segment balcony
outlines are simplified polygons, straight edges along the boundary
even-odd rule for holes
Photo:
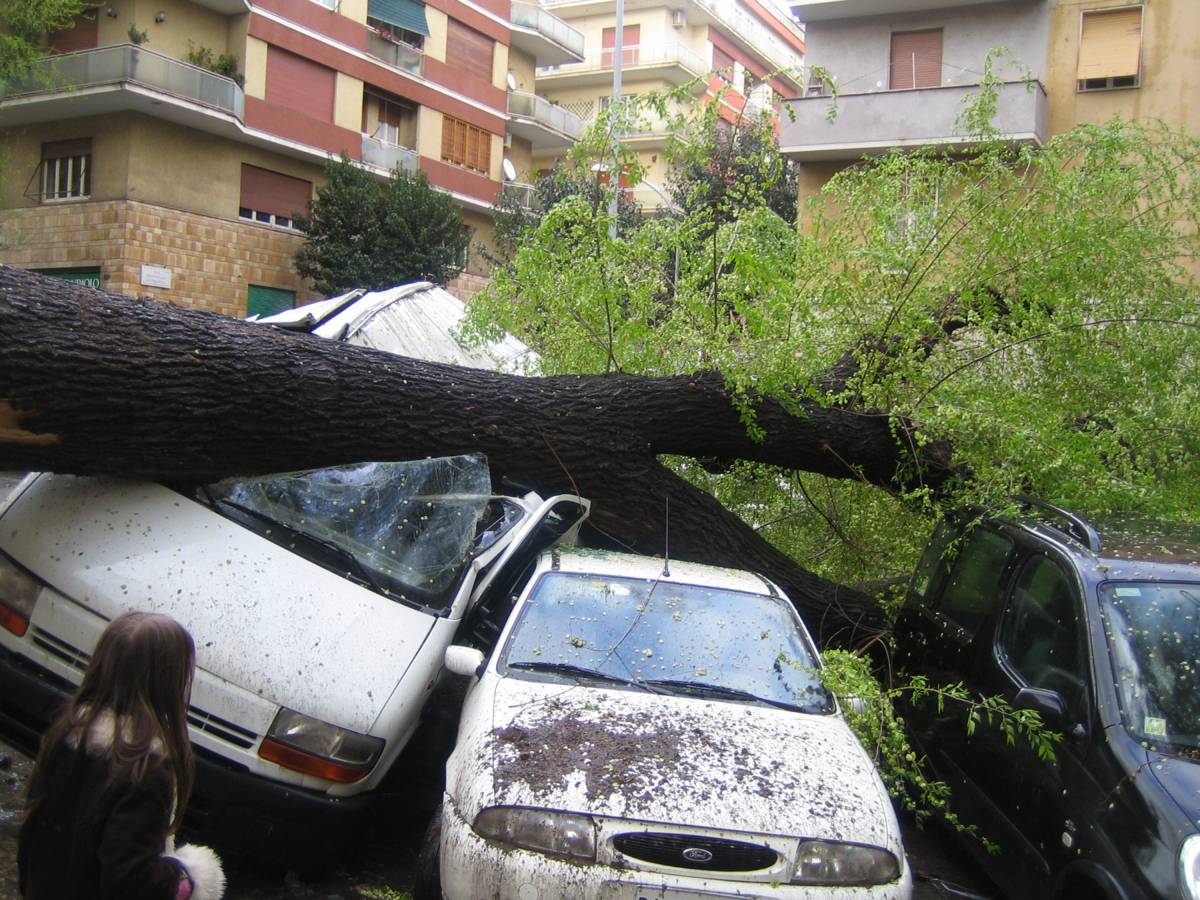
[[[212,118],[234,117],[239,123],[244,120],[244,93],[232,79],[130,43],[47,57],[35,62],[26,76],[2,85],[3,113],[7,125],[134,111],[213,131]]]
[[[520,182],[507,181],[502,184],[501,191],[501,196],[506,199],[511,199],[514,205],[527,211],[533,210],[536,196],[536,189],[534,185]]]
[[[364,165],[391,172],[397,168],[411,174],[415,174],[419,167],[419,156],[416,150],[382,141],[364,134],[361,146],[361,160]]]
[[[883,15],[891,15],[1002,2],[1013,2],[1013,0],[795,0],[789,5],[796,18],[805,23]]]
[[[515,0],[511,3],[512,45],[534,56],[536,64],[546,66],[581,61],[584,57],[584,38],[582,33],[536,3]]]
[[[535,151],[569,147],[577,141],[583,130],[583,122],[576,114],[543,98],[527,92],[511,91],[508,95],[507,108],[509,116],[509,132],[516,136],[530,141]]]
[[[791,114],[782,116],[780,145],[783,152],[800,161],[851,160],[884,153],[895,148],[941,147],[954,150],[967,149],[974,141],[957,124],[965,98],[978,92],[979,85],[951,85],[907,90],[892,90],[840,95],[836,100],[836,119],[831,124],[826,118],[832,100],[826,96],[814,96],[786,102]],[[1047,95],[1041,83],[1008,82],[1001,85],[993,125],[1000,141],[1043,145],[1047,136]]]
[[[694,24],[718,24],[730,31],[746,47],[769,63],[769,68],[777,71],[779,76],[799,87],[804,60],[803,55],[733,0],[693,0],[701,13],[691,17]],[[803,36],[793,24],[787,23],[783,26],[794,32],[795,37],[802,40]]]
[[[407,44],[390,40],[374,32],[368,31],[367,54],[393,67],[407,72],[417,77],[423,77],[424,55],[422,51]]]
[[[688,47],[679,43],[660,45],[625,46],[621,51],[622,77],[624,83],[662,79],[680,86],[710,71],[708,62]],[[549,86],[598,86],[611,83],[616,51],[610,48],[589,51],[581,62],[557,66],[539,67],[536,74],[540,85],[544,82]]]

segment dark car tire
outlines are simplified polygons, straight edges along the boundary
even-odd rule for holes
[[[440,803],[427,826],[417,858],[412,891],[412,900],[442,900],[440,881],[440,845],[442,810]]]

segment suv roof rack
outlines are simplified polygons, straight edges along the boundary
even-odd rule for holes
[[[1101,548],[1101,541],[1098,533],[1092,525],[1080,516],[1065,509],[1027,495],[1022,494],[1015,497],[1016,501],[1027,507],[1033,507],[1051,513],[1053,517],[1066,524],[1066,528],[1056,521],[1048,522],[1051,526],[1073,538],[1097,554]]]

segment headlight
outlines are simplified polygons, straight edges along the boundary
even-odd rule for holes
[[[26,633],[42,583],[6,556],[0,552],[0,625],[20,638]]]
[[[900,867],[897,859],[892,853],[880,848],[862,845],[822,841],[803,841],[800,846],[792,884],[831,885],[868,885],[889,883],[900,878]]]
[[[481,811],[474,821],[473,830],[483,838],[503,846],[536,851],[548,855],[580,861],[595,861],[595,840],[592,820],[588,816],[547,810],[512,807],[489,807]]]
[[[385,742],[380,738],[360,734],[316,719],[283,707],[277,715],[259,749],[260,757],[290,769],[338,783],[349,783],[360,780],[367,775],[382,751]]]
[[[1189,900],[1200,900],[1200,835],[1193,834],[1184,841],[1180,851],[1179,860],[1179,877],[1182,895]]]

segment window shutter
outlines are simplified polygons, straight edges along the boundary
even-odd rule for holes
[[[719,77],[728,82],[732,82],[734,75],[734,60],[728,53],[713,44],[712,49],[712,70],[717,73]]]
[[[274,46],[268,48],[267,69],[266,100],[324,121],[333,121],[336,74],[334,70]]]
[[[907,89],[939,86],[941,82],[942,58],[942,29],[932,29],[920,31],[893,33],[891,46],[890,85],[891,89]]]
[[[49,142],[42,144],[42,161],[77,156],[91,155],[92,143],[91,137],[78,139]]]
[[[461,68],[465,71],[490,83],[493,81],[493,51],[494,43],[491,38],[452,18],[448,20],[447,45],[447,63]]]
[[[311,182],[243,163],[241,174],[241,207],[288,218],[307,212],[307,205],[312,195]]]
[[[1142,23],[1142,12],[1140,8],[1083,13],[1081,39],[1077,75],[1078,80],[1115,77],[1135,76],[1139,73]]]

